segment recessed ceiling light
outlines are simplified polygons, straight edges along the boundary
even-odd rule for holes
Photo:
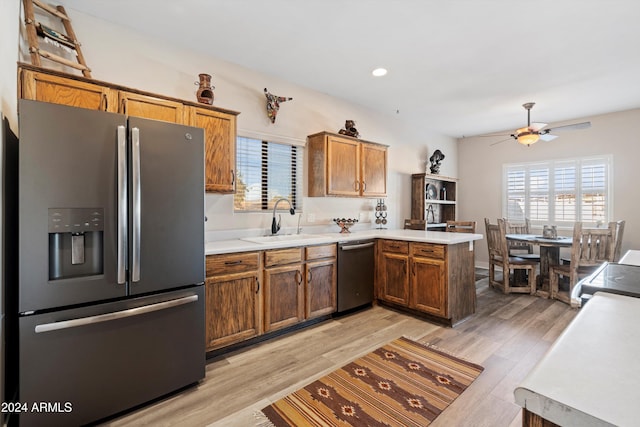
[[[387,74],[387,69],[383,68],[377,68],[372,71],[372,75],[378,77],[383,76]]]

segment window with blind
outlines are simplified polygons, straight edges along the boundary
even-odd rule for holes
[[[520,221],[529,218],[532,224],[543,225],[554,225],[571,227],[575,221],[579,221],[596,224],[600,222],[608,222],[611,217],[611,172],[612,156],[559,160],[516,164],[508,164],[503,167],[504,195],[503,216],[514,221]]]
[[[288,198],[295,209],[300,209],[300,198],[302,182],[302,154],[303,148],[298,146],[278,143],[243,137],[237,137],[236,166],[237,173],[236,192],[234,196],[234,211],[260,211],[273,209],[275,202],[281,198]]]

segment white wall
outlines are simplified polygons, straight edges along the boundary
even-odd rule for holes
[[[417,124],[404,123],[402,116],[380,114],[370,109],[293,84],[265,74],[157,41],[66,7],[71,19],[77,36],[80,40],[87,63],[92,70],[93,78],[147,91],[194,101],[199,72],[211,74],[215,92],[214,106],[241,112],[238,118],[239,135],[244,130],[264,134],[274,139],[306,141],[306,136],[323,130],[337,132],[348,118],[355,120],[362,139],[389,145],[388,199],[390,226],[400,227],[404,218],[410,216],[410,174],[424,171],[424,163],[436,148],[447,155],[440,173],[456,177],[456,155],[457,145],[454,139],[433,133]],[[253,228],[269,229],[272,214],[233,213],[232,195],[208,195],[206,197],[207,231],[211,232]],[[371,218],[375,200],[323,198],[304,198],[302,224],[307,225],[329,224],[330,219],[336,216],[360,217],[365,221]],[[263,90],[266,86],[273,94],[295,98],[282,104],[275,124],[271,124],[266,115]],[[283,227],[296,226],[296,219],[283,215]],[[316,222],[312,224],[306,222],[309,213],[315,214]],[[29,62],[25,48],[22,60]],[[361,226],[372,227],[370,223]]]
[[[591,120],[592,126],[588,129],[556,134],[558,138],[549,142],[541,141],[529,147],[523,146],[511,140],[494,146],[490,146],[496,139],[475,137],[458,140],[458,151],[460,218],[478,221],[479,229],[484,235],[484,217],[490,218],[493,224],[497,218],[502,216],[502,165],[510,163],[557,159],[609,154],[613,155],[613,220],[626,219],[622,253],[629,249],[640,249],[640,221],[637,220],[640,207],[640,191],[637,184],[640,180],[640,139],[637,132],[637,125],[640,121],[640,109],[626,111],[590,117],[578,118],[569,122],[553,123],[554,126]],[[488,263],[486,240],[476,246],[476,264],[485,265]],[[562,234],[570,235],[570,231],[566,231]]]

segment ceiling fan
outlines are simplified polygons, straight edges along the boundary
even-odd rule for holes
[[[527,126],[516,130],[513,134],[508,134],[509,138],[491,144],[491,146],[513,139],[517,141],[521,144],[529,146],[539,140],[550,141],[558,137],[550,133],[552,132],[565,131],[570,130],[585,129],[591,127],[591,122],[585,122],[561,126],[559,126],[554,128],[542,129],[548,125],[545,123],[530,123],[530,112],[535,104],[534,102],[524,103],[523,106],[527,111]],[[498,134],[493,134],[491,135],[483,135],[486,136],[498,136]]]

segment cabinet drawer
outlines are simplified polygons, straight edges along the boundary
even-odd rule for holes
[[[259,264],[259,252],[252,252],[250,253],[244,253],[217,255],[210,255],[206,257],[206,276],[208,277],[226,274],[230,274],[253,271],[258,270]]]
[[[337,253],[336,246],[335,244],[330,244],[328,245],[311,246],[305,248],[305,259],[308,260],[336,257]]]
[[[265,267],[268,267],[276,265],[281,265],[299,262],[303,261],[302,260],[302,248],[287,248],[289,249],[273,250],[269,250],[264,252],[264,263]]]
[[[411,255],[414,256],[431,258],[438,259],[444,259],[445,255],[445,246],[436,244],[424,243],[412,243],[411,248]]]
[[[404,254],[409,254],[409,242],[400,241],[382,240],[381,243],[381,248],[382,252],[388,252]]]

